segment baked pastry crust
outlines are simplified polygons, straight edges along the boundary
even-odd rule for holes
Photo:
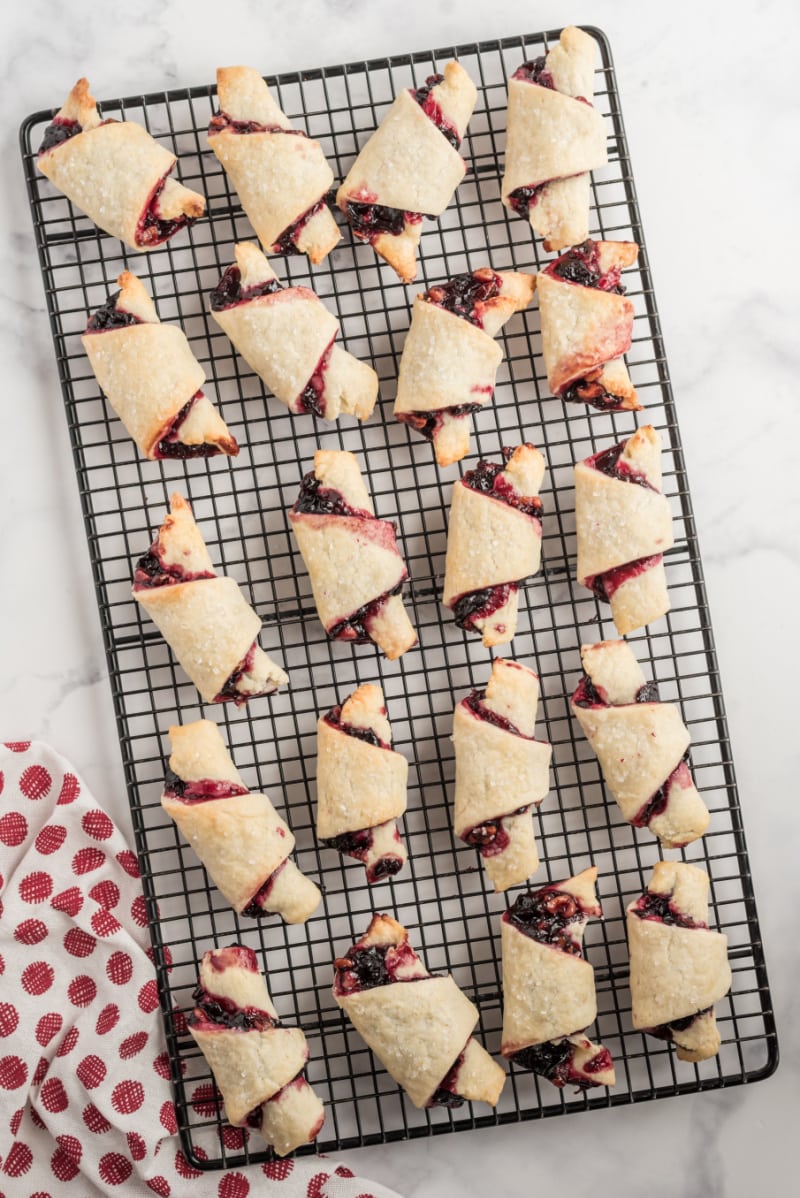
[[[224,1101],[225,1117],[232,1125],[257,1127],[278,1155],[283,1156],[317,1137],[325,1120],[323,1104],[302,1075],[308,1058],[307,1042],[301,1028],[282,1026],[253,952],[240,945],[205,952],[200,966],[198,987],[193,995],[196,1005],[188,1021],[189,1030],[208,1062]]]
[[[176,156],[152,138],[143,126],[129,121],[103,120],[89,91],[88,81],[83,78],[78,81],[47,132],[37,160],[38,167],[47,178],[101,229],[134,250],[142,252],[152,250],[204,214],[205,198],[170,177],[177,161]],[[54,127],[69,134],[48,147],[48,135]]]
[[[174,726],[168,729],[172,750],[161,805],[200,858],[210,877],[237,913],[255,915],[276,912],[288,923],[305,922],[321,902],[321,892],[289,858],[295,844],[294,835],[264,793],[248,792],[234,765],[216,725],[203,719],[183,726]]]
[[[670,504],[661,491],[661,437],[650,425],[639,428],[628,440],[575,464],[577,555],[577,580],[610,603],[612,616],[619,634],[625,635],[659,618],[670,609],[662,554],[674,544]]]
[[[475,690],[459,702],[455,709],[453,731],[456,764],[454,814],[454,832],[459,838],[480,848],[486,870],[497,893],[528,878],[538,869],[539,859],[533,832],[532,809],[539,806],[549,790],[551,745],[533,738],[539,694],[539,681],[535,672],[517,663],[496,658],[485,691]]]
[[[659,701],[657,686],[647,682],[630,646],[621,640],[581,646],[584,677],[572,697],[572,710],[599,759],[605,782],[626,820],[638,827],[646,827],[658,837],[664,848],[680,848],[703,836],[711,816],[694,784],[686,759],[691,737],[676,705]]]
[[[583,242],[588,236],[589,172],[608,163],[603,117],[591,104],[596,46],[593,38],[573,25],[563,30],[559,42],[544,58],[523,65],[509,81],[505,171],[501,186],[504,205],[528,217],[533,229],[544,238],[546,250],[556,250]]]
[[[495,272],[487,267],[456,277],[415,297],[411,324],[402,353],[393,416],[417,429],[434,445],[438,465],[447,467],[465,456],[469,450],[470,416],[493,398],[497,369],[502,359],[502,350],[493,338],[510,317],[531,303],[536,277],[518,272]]]
[[[478,1011],[450,976],[430,975],[409,944],[407,930],[388,916],[375,914],[364,937],[350,948],[348,956],[337,960],[333,996],[378,1059],[419,1108],[443,1104],[458,1107],[464,1099],[496,1105],[505,1081],[505,1072],[471,1036],[478,1021]],[[366,953],[370,959],[370,976],[364,989],[358,978],[359,955]],[[381,980],[375,983],[375,973],[379,971]]]
[[[235,265],[227,269],[211,299],[211,314],[245,360],[275,396],[294,413],[311,412],[331,421],[343,413],[365,421],[373,412],[378,393],[378,374],[334,342],[341,329],[338,322],[312,290],[305,287],[282,287],[264,255],[254,243],[238,243],[235,248]]]
[[[177,492],[171,497],[170,510],[150,551],[138,562],[132,594],[152,619],[206,703],[231,700],[238,706],[257,696],[271,693],[289,679],[256,643],[262,621],[248,603],[234,579],[216,574],[188,502]]]
[[[583,1032],[597,1017],[593,966],[580,955],[586,919],[602,914],[595,892],[597,869],[592,867],[565,881],[519,897],[503,916],[501,925],[504,1004],[501,1055],[546,1076],[557,1086],[573,1083],[581,1088],[615,1084],[614,1069],[608,1049],[592,1044]]]
[[[631,346],[634,312],[633,305],[623,294],[624,288],[619,281],[620,271],[636,261],[639,246],[631,242],[597,242],[587,240],[548,265],[537,277],[543,353],[549,386],[553,394],[570,401],[587,403],[603,411],[641,409],[622,356]]]
[[[361,149],[337,193],[336,202],[348,218],[356,238],[370,241],[379,255],[387,261],[406,284],[414,280],[416,272],[416,250],[420,240],[423,216],[438,217],[446,210],[467,168],[458,150],[478,96],[474,83],[455,59],[445,66],[443,75],[431,76],[423,89],[400,91],[378,126]],[[368,207],[369,214],[357,211]],[[415,97],[425,94],[424,102]]]
[[[237,455],[240,448],[217,411],[202,389],[206,374],[193,354],[185,334],[178,326],[161,323],[148,291],[137,277],[125,270],[117,279],[121,290],[91,320],[81,340],[99,384],[111,406],[146,458],[209,456],[218,453]]]
[[[541,502],[538,497],[545,470],[544,457],[531,445],[526,443],[514,449],[503,448],[503,464],[481,462],[454,485],[448,528],[445,574],[442,603],[453,610],[459,627],[479,631],[486,647],[511,642],[516,628],[519,583],[539,570],[541,558]]]
[[[374,684],[363,684],[339,706],[320,718],[317,727],[317,837],[364,863],[370,883],[395,875],[402,869],[407,857],[395,821],[406,812],[408,761],[391,747],[392,736],[381,687]]]
[[[222,164],[259,239],[267,252],[304,252],[315,265],[322,261],[342,237],[324,199],[335,179],[319,142],[306,136],[304,132],[293,127],[272,96],[263,77],[253,68],[239,66],[217,69],[218,96],[221,113],[213,118],[208,133],[208,144]]]
[[[418,641],[399,593],[409,574],[398,550],[394,525],[375,516],[354,455],[345,451],[319,450],[314,454],[314,471],[305,476],[300,495],[288,517],[308,572],[317,611],[329,638],[360,642],[372,639],[390,660],[398,658]]]
[[[629,951],[633,1027],[674,1042],[679,1059],[696,1062],[716,1055],[721,1043],[712,1007],[728,993],[732,978],[727,956],[727,936],[707,927],[709,880],[704,870],[684,862],[657,862],[646,892],[626,908]]]

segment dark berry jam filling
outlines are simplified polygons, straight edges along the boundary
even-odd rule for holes
[[[377,861],[367,872],[367,879],[370,884],[388,877],[392,877],[399,873],[403,867],[404,862],[400,857],[392,856],[384,856]]]
[[[601,269],[597,245],[591,238],[569,250],[546,268],[545,273],[567,282],[621,295],[625,293],[625,288],[620,282],[620,267],[614,267],[604,273]]]
[[[180,440],[180,430],[197,400],[203,397],[203,391],[198,391],[183,407],[168,427],[164,434],[155,447],[154,456],[156,460],[181,460],[210,457],[221,453],[221,446],[210,443],[186,444]]]
[[[323,485],[311,470],[303,477],[300,492],[292,510],[295,514],[329,515],[370,519],[374,518],[370,512],[352,507],[347,502],[341,492]]]
[[[328,838],[322,840],[324,847],[333,848],[342,853],[353,857],[359,860],[364,860],[373,842],[372,830],[368,828],[360,830],[347,832]]]
[[[660,701],[658,685],[655,681],[649,681],[642,685],[637,692],[635,698],[635,703],[657,703]]]
[[[578,922],[585,921],[586,917],[577,900],[569,894],[551,887],[537,891],[520,894],[504,916],[506,920],[532,939],[540,943],[548,944],[572,955],[581,956],[581,946],[568,928]]]
[[[648,919],[676,926],[690,928],[706,928],[707,924],[695,920],[676,909],[671,902],[671,896],[654,894],[648,891],[644,893],[631,909],[634,914],[642,919]]]
[[[487,494],[540,521],[542,513],[542,502],[538,497],[526,498],[520,496],[503,475],[505,468],[514,451],[510,448],[504,447],[502,451],[504,459],[504,463],[494,463],[483,460],[479,461],[478,465],[464,474],[461,481],[466,486],[472,490]]]
[[[220,780],[206,779],[187,781],[183,779],[168,767],[165,774],[164,796],[168,798],[177,799],[187,804],[197,803],[247,794],[247,788],[238,784]]]
[[[277,279],[273,278],[245,289],[241,284],[241,273],[238,265],[231,265],[223,274],[217,286],[211,294],[210,302],[212,310],[220,311],[274,292],[280,290],[281,285]]]
[[[646,476],[621,459],[622,454],[628,442],[622,442],[587,459],[587,465],[609,477],[625,482],[633,483],[651,490],[656,490],[648,480]]]
[[[651,797],[631,820],[632,825],[636,827],[647,827],[654,818],[662,814],[668,806],[670,788],[677,774],[684,769],[689,756],[688,748],[683,757],[676,767],[670,773],[662,785]]]
[[[646,1029],[648,1033],[660,1039],[667,1041],[673,1040],[676,1032],[686,1032],[701,1016],[709,1014],[713,1008],[708,1007],[697,1012],[669,1023]]]
[[[543,190],[548,184],[549,180],[537,184],[518,187],[508,195],[508,202],[511,208],[519,214],[526,215],[531,207],[537,203]]]
[[[379,612],[389,598],[401,592],[407,574],[390,590],[364,605],[345,619],[336,623],[326,630],[328,639],[350,641],[357,643],[366,643],[370,640],[369,629],[370,622]]]
[[[143,323],[140,317],[118,308],[117,304],[122,291],[117,291],[109,297],[106,303],[91,316],[87,324],[85,332],[90,333],[100,332],[133,325]]]
[[[414,213],[368,202],[348,201],[346,207],[347,218],[355,235],[365,241],[373,242],[381,235],[399,236],[403,233],[406,223],[419,223],[422,218],[422,213]]]
[[[458,1057],[429,1100],[426,1106],[431,1107],[441,1106],[450,1109],[456,1109],[462,1106],[465,1100],[456,1090],[458,1082],[458,1074],[464,1060],[464,1051]]]
[[[167,176],[165,175],[154,189],[138,223],[135,236],[136,245],[142,247],[152,247],[160,244],[168,240],[184,227],[189,227],[195,223],[195,218],[182,214],[178,217],[165,219],[158,216],[158,208],[159,200],[165,184]]]
[[[565,1086],[573,1077],[572,1062],[574,1047],[566,1038],[558,1041],[549,1041],[522,1049],[512,1057],[514,1063],[544,1077],[557,1086]]]
[[[298,406],[302,412],[311,412],[320,417],[325,417],[325,378],[334,344],[335,337],[324,351],[312,375],[298,399]]]
[[[540,56],[535,59],[524,63],[514,72],[513,78],[531,83],[552,90],[556,90],[552,74],[546,68],[546,56]]]
[[[443,74],[435,74],[426,78],[425,84],[417,89],[410,89],[410,94],[437,128],[457,151],[460,147],[461,139],[455,126],[443,115],[441,107],[436,101],[432,94],[433,88],[442,83],[444,79]]]
[[[460,597],[453,606],[454,619],[457,626],[465,630],[473,629],[477,620],[487,618],[506,604],[511,596],[517,589],[517,583],[507,583],[468,593]]]
[[[252,696],[245,695],[238,689],[238,685],[244,676],[252,671],[258,642],[254,641],[244,658],[226,680],[218,694],[213,701],[218,702],[232,701],[237,705],[241,705],[247,698]]]
[[[658,554],[618,566],[601,574],[587,578],[585,584],[595,595],[601,601],[610,602],[615,592],[626,582],[642,574],[658,565],[663,560],[663,555]]]
[[[382,740],[372,728],[353,725],[341,720],[341,707],[337,705],[325,716],[325,723],[350,736],[357,738],[377,747],[391,751],[391,746]]]
[[[485,689],[474,689],[463,701],[466,707],[479,718],[505,731],[521,737],[524,735],[511,720],[487,707],[484,704],[486,693]],[[534,739],[529,737],[523,737],[527,739]]]
[[[624,402],[623,398],[608,391],[599,380],[579,379],[560,392],[561,398],[566,402],[585,403],[601,411],[612,411],[619,410]]]
[[[38,150],[37,157],[40,157],[64,142],[82,132],[82,127],[77,121],[56,117],[50,125],[46,128],[41,145]]]
[[[586,675],[584,675],[578,685],[571,700],[573,705],[583,708],[587,708],[599,706],[609,706],[603,694],[595,686],[591,679]]]
[[[242,914],[251,918],[257,918],[270,913],[265,910],[265,905],[276,879],[285,867],[285,859],[264,881],[246,907],[242,909]]]
[[[351,950],[347,957],[335,962],[337,977],[343,991],[366,990],[389,984],[392,980],[386,961],[388,946],[371,946],[367,947],[357,947]]]
[[[497,297],[500,293],[502,286],[502,278],[486,267],[475,271],[456,275],[446,283],[432,287],[424,296],[425,300],[474,324],[479,328],[483,328],[483,321],[480,313],[476,311],[477,307]]]
[[[225,997],[210,994],[199,985],[192,994],[196,1007],[188,1021],[191,1026],[196,1026],[204,1020],[216,1026],[234,1030],[255,1030],[262,1031],[279,1026],[279,1021],[267,1012],[255,1007],[239,1007],[231,1000]]]
[[[311,219],[325,207],[325,197],[321,197],[318,201],[298,217],[277,239],[270,248],[272,253],[295,254],[300,252],[296,243],[302,231]]]
[[[439,409],[428,412],[406,412],[398,415],[398,420],[409,425],[414,428],[428,441],[433,441],[442,426],[445,415],[454,418],[466,417],[481,409],[483,405],[478,403],[466,403],[447,408]]]
[[[215,578],[214,572],[193,572],[186,570],[179,563],[165,564],[156,541],[147,553],[139,559],[135,569],[133,587],[135,591],[157,587],[175,585],[197,580]]]
[[[276,133],[306,137],[305,131],[299,129],[287,128],[277,125],[265,125],[259,122],[250,120],[236,120],[223,111],[212,116],[207,135],[212,136],[221,132],[227,132],[239,134],[266,133]]]

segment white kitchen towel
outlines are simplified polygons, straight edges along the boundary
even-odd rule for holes
[[[99,1194],[154,1194],[164,1198],[244,1198],[267,1195],[277,1198],[398,1198],[382,1186],[353,1177],[351,1171],[319,1156],[273,1161],[239,1170],[201,1171],[189,1164],[179,1145],[137,857],[67,761],[46,745],[19,741],[0,748],[0,1198],[94,1198]],[[209,1085],[197,1086],[191,1097],[198,1110],[215,1101]],[[247,1129],[225,1128],[227,1147],[240,1147]]]

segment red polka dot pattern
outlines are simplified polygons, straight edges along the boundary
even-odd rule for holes
[[[106,967],[106,974],[111,982],[117,985],[126,985],[131,979],[133,971],[133,964],[131,958],[126,952],[119,951],[114,953],[109,957]]]
[[[72,773],[65,773],[57,802],[58,805],[70,805],[80,794],[80,785],[77,778]]]
[[[275,1180],[283,1181],[287,1179],[293,1170],[294,1166],[294,1161],[282,1159],[267,1162],[262,1166],[262,1170],[266,1177]]]
[[[64,946],[69,954],[76,958],[84,958],[89,956],[95,949],[97,942],[95,938],[80,928],[71,928],[64,937]]]
[[[43,1083],[39,1097],[42,1104],[47,1111],[54,1114],[64,1111],[69,1105],[67,1094],[63,1084],[60,1078],[54,1077],[48,1079]]]
[[[17,1136],[24,1112],[24,1108],[21,1107],[13,1114],[9,1124],[12,1136],[16,1137]]]
[[[80,911],[83,905],[83,896],[78,888],[73,886],[53,897],[51,901],[51,906],[55,909],[61,911],[74,918]]]
[[[77,1007],[87,1007],[93,1002],[97,992],[97,985],[89,975],[79,975],[69,984],[67,994],[71,1003]]]
[[[79,1038],[79,1029],[73,1025],[67,1032],[58,1048],[56,1055],[59,1058],[66,1056],[73,1050],[77,1043]]]
[[[131,1175],[133,1168],[132,1163],[119,1153],[109,1152],[102,1157],[99,1164],[99,1173],[101,1178],[106,1184],[115,1186],[124,1184]]]
[[[112,821],[106,813],[98,809],[93,809],[84,814],[81,821],[81,825],[86,834],[93,839],[104,841],[112,836],[114,829]]]
[[[104,1134],[111,1129],[111,1125],[93,1103],[89,1103],[84,1109],[82,1113],[83,1121],[88,1129],[95,1134]]]
[[[169,1135],[173,1135],[177,1133],[178,1127],[173,1103],[169,1099],[162,1104],[159,1114],[159,1121]]]
[[[23,988],[29,995],[36,996],[46,993],[52,986],[55,975],[53,967],[45,962],[40,961],[32,963],[22,971],[21,980]]]
[[[144,1030],[131,1035],[123,1040],[119,1049],[119,1055],[122,1060],[127,1060],[133,1057],[143,1050],[147,1043],[149,1036]]]
[[[51,855],[60,849],[67,837],[67,828],[61,825],[46,825],[38,834],[34,843],[36,850],[42,855]]]
[[[107,1071],[107,1067],[104,1061],[94,1054],[90,1054],[81,1060],[77,1067],[76,1074],[83,1086],[87,1089],[93,1089],[100,1085],[105,1078]]]
[[[7,1176],[14,1178],[23,1176],[30,1168],[33,1161],[33,1155],[27,1145],[17,1141],[12,1146],[5,1160],[3,1171]]]
[[[103,1008],[98,1017],[96,1025],[96,1031],[98,1035],[105,1035],[115,1027],[119,1021],[120,1015],[119,1007],[113,1003],[109,1003]]]
[[[32,765],[25,769],[21,776],[19,785],[24,796],[33,801],[40,800],[48,795],[52,787],[52,779],[50,774],[42,765]]]
[[[150,979],[140,989],[137,999],[138,1005],[141,1011],[147,1014],[155,1010],[159,1006],[158,989],[155,979]]]
[[[5,814],[0,818],[0,843],[10,847],[15,847],[21,844],[26,838],[28,834],[28,824],[24,816],[20,812],[13,811]]]
[[[20,753],[27,752],[31,745],[31,741],[23,741],[19,742],[4,742],[4,747],[15,753]]]
[[[171,1078],[171,1073],[168,1053],[162,1052],[157,1056],[153,1062],[153,1069],[159,1076],[168,1080]],[[183,1073],[184,1062],[181,1062],[181,1070]]]
[[[60,1013],[54,1012],[46,1014],[39,1019],[36,1026],[35,1035],[37,1041],[40,1046],[46,1047],[54,1037],[60,1031],[63,1024],[63,1017]]]
[[[101,909],[93,913],[91,920],[91,925],[93,930],[97,936],[103,938],[113,935],[119,931],[122,926],[115,916],[109,910]]]
[[[144,896],[142,895],[136,897],[131,905],[131,915],[135,923],[142,927],[147,927],[147,914]]]
[[[149,1189],[160,1198],[171,1198],[171,1188],[166,1178],[162,1175],[157,1175],[147,1180],[146,1183]]]
[[[65,1151],[60,1146],[53,1154],[50,1163],[53,1173],[58,1180],[64,1182],[68,1182],[75,1178],[79,1172],[79,1167],[75,1160]]]
[[[89,897],[91,898],[101,906],[109,910],[114,908],[119,902],[120,898],[120,890],[116,883],[111,880],[104,880],[95,884],[89,891]]]
[[[127,874],[134,878],[140,878],[140,871],[137,858],[135,854],[129,850],[123,850],[116,855],[117,860]]]
[[[144,1101],[144,1088],[139,1081],[127,1080],[119,1083],[113,1088],[111,1100],[112,1105],[117,1112],[124,1115],[132,1114],[140,1108]]]
[[[31,1079],[31,1086],[35,1087],[39,1085],[47,1074],[49,1063],[45,1057],[41,1057],[38,1062]]]
[[[53,881],[50,875],[42,871],[34,871],[22,879],[19,885],[19,895],[27,903],[36,904],[46,901],[52,892],[53,886]]]
[[[16,1090],[26,1083],[28,1076],[28,1068],[24,1061],[17,1055],[8,1055],[0,1058],[0,1089],[7,1090]]]
[[[225,1175],[220,1181],[218,1189],[219,1198],[246,1198],[250,1193],[250,1185],[244,1175],[238,1172],[232,1172]]]
[[[214,1118],[218,1112],[215,1087],[210,1083],[202,1083],[193,1090],[191,1097],[191,1103],[194,1110],[199,1116],[206,1118]]]
[[[74,856],[72,860],[72,867],[73,873],[80,876],[93,871],[101,867],[104,863],[106,859],[105,854],[102,849],[98,848],[87,847],[78,851]]]
[[[222,1127],[221,1132],[222,1141],[225,1147],[230,1151],[241,1151],[249,1139],[249,1134],[246,1128],[239,1128],[226,1125]]]
[[[139,1161],[144,1159],[147,1153],[147,1146],[145,1141],[142,1136],[134,1132],[127,1132],[126,1139],[131,1157],[135,1161]]]
[[[48,933],[46,924],[41,920],[32,918],[22,921],[16,928],[14,934],[14,938],[18,943],[30,946],[38,944],[46,938]]]

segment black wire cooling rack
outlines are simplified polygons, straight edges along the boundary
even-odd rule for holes
[[[575,583],[573,462],[632,433],[635,416],[604,414],[550,398],[544,379],[537,308],[515,316],[499,337],[505,354],[494,401],[476,416],[472,455],[462,468],[524,439],[539,445],[545,457],[543,571],[524,588],[513,656],[538,670],[542,691],[538,735],[554,744],[552,790],[535,817],[541,857],[538,886],[597,864],[604,920],[589,923],[585,950],[596,971],[599,1012],[596,1033],[616,1059],[618,1085],[611,1091],[570,1094],[513,1067],[498,1108],[417,1111],[374,1059],[331,1000],[332,960],[364,932],[374,909],[400,918],[431,971],[449,971],[480,1009],[480,1037],[497,1055],[501,1012],[499,920],[507,901],[490,893],[476,852],[451,836],[452,710],[459,697],[488,678],[491,656],[444,617],[438,602],[444,565],[446,514],[457,469],[437,470],[429,444],[390,418],[399,358],[415,292],[467,268],[536,269],[540,253],[526,221],[508,215],[500,202],[507,76],[522,62],[544,52],[557,33],[523,36],[281,76],[268,81],[287,114],[321,142],[338,181],[398,90],[416,84],[455,55],[478,85],[478,103],[462,150],[471,168],[442,220],[424,223],[418,283],[406,289],[368,245],[353,245],[350,234],[311,275],[305,258],[276,259],[277,271],[292,282],[309,283],[340,318],[345,347],[376,366],[382,401],[366,427],[291,415],[264,391],[208,316],[208,294],[251,229],[205,138],[216,90],[210,86],[105,101],[104,114],[139,121],[178,153],[180,179],[208,195],[208,217],[151,255],[131,255],[82,216],[36,171],[35,153],[52,112],[39,112],[23,122],[21,140],[37,244],[72,443],[156,962],[183,1150],[197,1168],[236,1166],[270,1157],[259,1136],[225,1126],[209,1071],[185,1029],[199,960],[207,948],[240,940],[257,950],[281,1018],[304,1027],[310,1045],[309,1079],[326,1102],[327,1119],[315,1149],[327,1151],[615,1105],[755,1081],[774,1071],[778,1049],[686,475],[609,48],[604,34],[592,29],[601,51],[595,96],[609,135],[609,166],[593,175],[592,234],[640,243],[639,264],[625,278],[636,313],[629,369],[645,409],[638,422],[655,424],[664,438],[665,491],[673,505],[675,546],[666,559],[672,611],[632,640],[636,655],[665,698],[678,702],[692,734],[692,770],[713,816],[707,836],[684,852],[712,875],[712,923],[728,934],[734,987],[716,1010],[723,1040],[719,1056],[696,1066],[679,1062],[667,1045],[632,1030],[623,908],[644,886],[660,853],[655,838],[626,824],[604,791],[596,759],[570,716],[569,699],[580,674],[579,643],[615,635],[608,612]],[[324,907],[300,928],[236,918],[159,805],[169,725],[203,716],[217,720],[248,786],[268,792],[295,830],[298,865],[324,888]],[[287,511],[319,445],[356,452],[379,516],[396,520],[411,576],[410,601],[421,644],[390,664],[372,647],[329,644],[315,615],[305,570],[288,531]],[[204,709],[162,639],[130,597],[133,562],[147,550],[175,489],[188,497],[216,565],[239,581],[264,622],[261,644],[289,670],[291,686],[273,699]],[[160,463],[144,461],[100,394],[78,340],[89,313],[101,305],[128,263],[154,293],[161,320],[181,322],[209,377],[208,389],[243,448],[237,459]],[[410,863],[396,879],[367,888],[362,867],[315,843],[314,828],[315,719],[365,680],[381,682],[398,748],[412,763],[404,834]]]

